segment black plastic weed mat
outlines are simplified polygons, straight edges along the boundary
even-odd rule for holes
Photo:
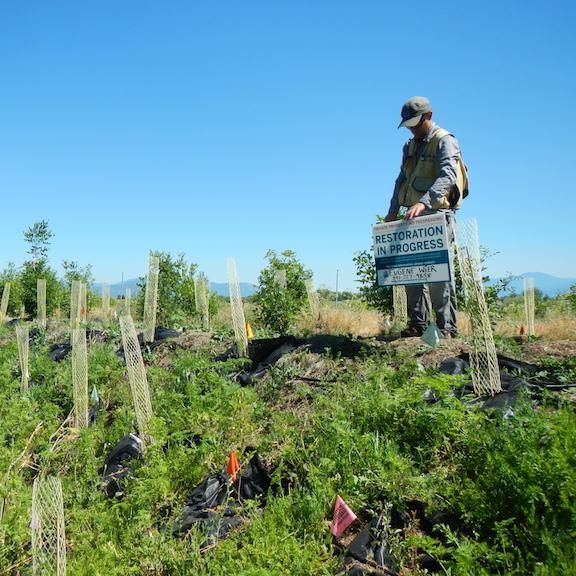
[[[241,373],[236,377],[239,383],[244,386],[251,385],[253,380],[262,377],[268,369],[276,363],[282,356],[295,350],[306,342],[291,336],[282,337],[267,339],[254,339],[250,340],[247,351],[249,361],[246,370]],[[225,361],[232,358],[240,358],[237,346],[234,346],[212,360],[217,361]]]
[[[122,491],[122,481],[131,475],[133,471],[129,466],[131,460],[141,460],[143,453],[143,448],[142,441],[134,434],[130,433],[123,437],[113,448],[106,458],[102,478],[107,496],[111,498],[119,495]]]
[[[360,575],[399,576],[399,567],[391,550],[390,543],[395,539],[403,538],[406,533],[415,532],[435,538],[449,550],[449,545],[445,537],[443,527],[448,527],[451,531],[472,536],[472,532],[457,515],[444,511],[439,511],[429,515],[426,513],[427,505],[423,502],[415,500],[407,503],[403,511],[393,505],[387,505],[379,515],[371,520],[354,538],[346,547],[336,540],[336,546],[341,552],[344,573],[348,576]],[[437,572],[442,568],[434,558],[418,550],[413,559],[420,569],[425,569],[430,572]]]
[[[355,357],[362,353],[366,346],[347,337],[341,336],[322,335],[305,339],[299,339],[293,336],[288,336],[266,339],[254,339],[249,341],[247,353],[248,353],[247,367],[243,372],[236,376],[237,381],[244,386],[251,385],[255,379],[261,378],[271,366],[275,365],[283,355],[290,353],[299,348],[305,347],[309,352],[323,354],[330,350],[333,354],[337,354],[347,357]],[[232,358],[239,358],[237,346],[233,346],[224,353],[214,358],[213,361],[225,361]]]
[[[152,342],[148,342],[144,341],[143,333],[141,332],[137,334],[138,341],[142,352],[148,352],[163,344],[167,340],[181,335],[181,333],[177,331],[160,327],[155,327],[154,338]],[[122,345],[115,354],[125,362],[125,355],[124,346]]]
[[[494,409],[504,413],[515,405],[520,393],[527,393],[531,400],[536,403],[541,402],[544,391],[557,392],[576,387],[575,383],[545,382],[530,377],[540,373],[545,369],[539,366],[516,360],[501,355],[497,355],[499,367],[512,371],[516,374],[501,370],[500,375],[502,391],[492,395],[487,394],[479,396],[475,394],[471,379],[464,383],[462,387],[454,391],[467,405],[474,406],[482,410]],[[440,364],[439,372],[449,375],[464,375],[468,373],[470,367],[468,354],[464,354],[459,357],[447,359]],[[433,391],[429,391],[426,398],[429,402],[435,400]]]
[[[56,343],[51,346],[47,357],[57,362],[62,361],[73,348],[69,340],[61,343]],[[87,341],[94,342],[105,342],[108,337],[107,333],[103,331],[90,329],[86,329],[86,335]]]
[[[224,471],[209,476],[193,489],[187,499],[185,507],[175,520],[172,527],[173,535],[184,536],[195,526],[206,536],[201,548],[215,545],[219,540],[227,536],[229,530],[247,521],[242,515],[241,510],[242,503],[246,500],[259,500],[264,507],[271,479],[258,454],[255,453],[240,476],[234,479]]]

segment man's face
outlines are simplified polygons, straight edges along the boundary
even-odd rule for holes
[[[431,113],[426,114],[422,115],[420,122],[415,126],[408,128],[416,139],[421,139],[425,137],[430,128],[431,124],[431,117],[430,119]]]

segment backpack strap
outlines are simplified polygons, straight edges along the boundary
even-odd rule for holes
[[[460,152],[460,157],[457,166],[457,176],[456,183],[446,195],[452,209],[459,209],[463,199],[467,197],[469,193],[469,185],[467,172],[467,168]],[[430,138],[429,144],[435,143],[435,149],[439,144],[440,140],[451,133],[444,129],[440,128],[434,132]]]

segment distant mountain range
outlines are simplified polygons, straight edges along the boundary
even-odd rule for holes
[[[127,289],[131,289],[131,297],[134,298],[140,289],[138,285],[141,282],[139,278],[134,278],[117,283],[110,284],[110,296],[114,298],[125,295]],[[229,287],[227,283],[216,283],[210,282],[210,290],[220,296],[229,297]],[[254,285],[247,283],[240,283],[240,291],[243,298],[253,295],[255,293],[256,289]],[[102,290],[102,283],[93,283],[91,288],[101,296]]]
[[[576,285],[576,278],[561,278],[543,273],[535,272],[529,272],[521,274],[517,279],[510,282],[509,287],[514,289],[517,294],[522,294],[524,290],[524,278],[533,278],[535,288],[541,291],[543,295],[552,298],[569,291],[571,286]],[[487,284],[491,286],[504,278],[493,278]]]

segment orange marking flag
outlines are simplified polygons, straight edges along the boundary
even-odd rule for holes
[[[339,495],[336,499],[331,530],[332,534],[336,537],[339,537],[344,531],[357,517],[341,498]]]
[[[239,469],[240,469],[235,452],[233,450],[230,455],[226,470],[227,474],[233,477],[234,477]]]

